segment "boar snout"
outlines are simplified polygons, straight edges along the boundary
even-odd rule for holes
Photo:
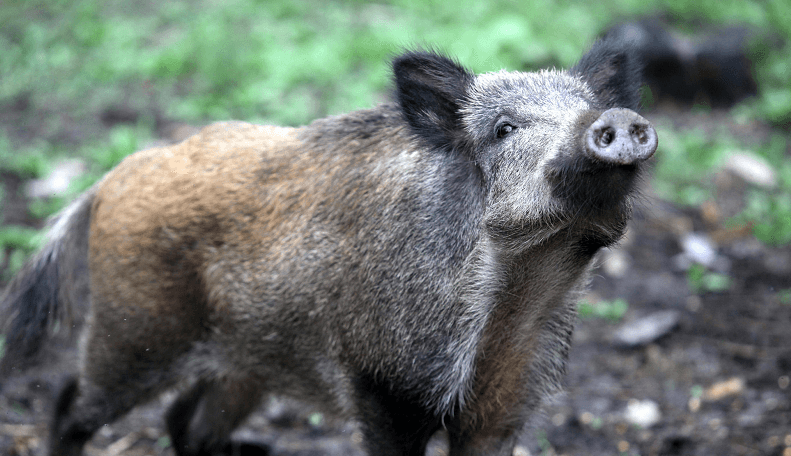
[[[621,108],[612,108],[603,112],[591,125],[585,133],[586,152],[590,157],[610,164],[631,165],[647,159],[653,155],[656,150],[658,142],[656,131],[647,120],[632,110]]]

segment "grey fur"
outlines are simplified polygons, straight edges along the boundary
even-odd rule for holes
[[[3,319],[17,329],[26,303],[15,289],[42,287],[66,293],[86,280],[73,277],[80,264],[90,264],[91,311],[81,346],[82,361],[78,379],[67,384],[58,400],[50,438],[51,455],[76,455],[96,428],[172,385],[190,384],[168,413],[167,424],[179,455],[209,454],[227,449],[229,434],[265,393],[289,394],[309,400],[361,423],[368,451],[375,455],[422,454],[433,431],[447,427],[452,455],[510,455],[518,433],[543,400],[559,389],[574,323],[576,295],[584,288],[593,253],[620,238],[631,211],[631,194],[645,154],[628,163],[608,163],[606,153],[585,151],[585,133],[604,112],[636,98],[635,66],[629,51],[617,42],[597,43],[572,72],[498,73],[475,76],[446,57],[430,52],[408,52],[394,61],[397,103],[320,120],[296,130],[231,123],[212,125],[180,145],[130,156],[66,213],[46,250],[15,280],[5,298]],[[57,270],[57,282],[36,282],[41,270]],[[618,125],[639,121],[637,114],[623,109]],[[58,304],[34,305],[35,315]],[[219,407],[226,411],[223,420],[210,412]],[[29,331],[40,339],[44,335],[38,327]],[[12,328],[11,341],[24,336]]]

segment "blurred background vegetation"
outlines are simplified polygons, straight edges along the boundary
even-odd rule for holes
[[[389,59],[403,47],[431,46],[445,51],[476,72],[571,66],[600,34],[619,21],[657,14],[674,19],[693,32],[697,24],[743,24],[756,31],[756,43],[749,50],[759,94],[728,109],[727,116],[738,124],[760,123],[770,132],[760,137],[741,137],[724,127],[708,131],[659,122],[660,144],[652,185],[662,198],[683,205],[701,205],[712,196],[708,176],[733,150],[750,150],[768,162],[778,174],[777,185],[752,192],[745,210],[729,223],[753,225],[755,235],[770,245],[791,243],[791,160],[789,154],[791,35],[791,3],[787,0],[746,1],[742,0],[603,0],[592,2],[533,0],[382,0],[377,2],[312,0],[198,0],[183,2],[96,0],[11,0],[0,4],[0,174],[26,180],[47,175],[57,161],[77,157],[88,167],[64,196],[32,201],[28,209],[35,220],[51,215],[129,153],[154,143],[166,121],[199,126],[215,120],[241,119],[253,122],[298,126],[319,117],[372,106],[387,99],[390,88]],[[0,256],[5,250],[10,272],[16,269],[39,242],[37,227],[5,222],[0,228]],[[702,104],[692,109],[704,115],[711,109]],[[0,193],[0,212],[9,199]]]

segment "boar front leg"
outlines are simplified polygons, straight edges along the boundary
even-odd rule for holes
[[[357,418],[361,425],[364,437],[364,445],[369,455],[386,456],[424,456],[428,441],[441,425],[441,420],[417,400],[408,399],[381,382],[368,378],[357,380],[354,388],[356,397]]]
[[[226,377],[210,380],[200,380],[190,389],[174,401],[167,413],[166,420],[176,454],[180,456],[198,456],[233,452],[230,434],[249,414],[257,406],[262,395],[262,390],[259,380],[253,376],[234,378]]]
[[[517,430],[506,428],[503,429],[482,429],[478,432],[473,434],[453,432],[449,430],[450,455],[457,456],[511,456],[516,445],[518,434]]]
[[[521,401],[503,402],[488,402],[488,404],[498,404],[497,410],[491,408],[487,409],[478,404],[470,409],[462,411],[460,415],[448,422],[449,454],[455,456],[510,456],[525,423],[524,415],[519,412]]]
[[[489,341],[488,352],[500,354],[479,358],[479,368],[470,400],[455,417],[447,421],[450,449],[450,454],[454,456],[510,456],[531,415],[538,409],[545,398],[559,389],[560,378],[565,369],[565,361],[571,330],[566,313],[569,307],[560,310],[560,315],[545,323],[541,331],[526,331],[534,336],[521,341],[497,339]]]

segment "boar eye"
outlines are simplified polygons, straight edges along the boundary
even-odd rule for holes
[[[512,125],[507,123],[501,123],[496,126],[495,131],[495,136],[499,139],[504,137],[509,134],[517,128]]]

